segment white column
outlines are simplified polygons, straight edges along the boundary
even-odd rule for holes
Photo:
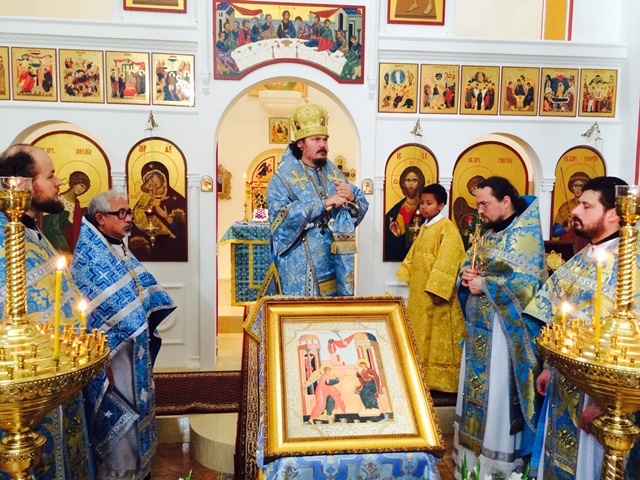
[[[126,172],[115,172],[111,171],[112,183],[112,188],[117,191],[126,194]]]
[[[200,224],[198,220],[200,216],[200,179],[198,174],[187,174],[189,215],[190,219],[188,223],[188,243],[190,276],[188,276],[185,315],[187,333],[188,357],[187,367],[191,369],[199,369],[201,365],[201,346],[200,341],[201,331],[207,331],[212,330],[215,336],[215,322],[203,325],[203,321],[207,320],[211,321],[211,315],[202,315],[199,309],[199,293],[201,289],[199,284],[200,274],[200,247],[199,243],[200,233]]]
[[[539,199],[541,223],[543,232],[543,236],[545,240],[549,240],[550,236],[551,218],[552,193],[554,188],[555,178],[546,178],[541,181]]]
[[[439,184],[447,191],[448,197],[448,202],[451,202],[452,199],[450,197],[450,191],[453,177],[449,176],[440,176],[439,180]]]

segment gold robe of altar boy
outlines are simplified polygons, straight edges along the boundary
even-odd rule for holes
[[[459,269],[465,254],[463,243],[456,226],[441,213],[446,203],[447,196],[444,188],[437,184],[425,186],[421,193],[420,212],[425,219],[418,236],[397,272],[396,276],[409,285],[408,320],[416,342],[418,361],[428,389],[451,393],[457,391],[462,350],[461,344],[464,334],[464,319],[457,296],[456,283]]]

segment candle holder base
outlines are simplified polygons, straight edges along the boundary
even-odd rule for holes
[[[612,480],[624,478],[624,467],[628,453],[631,449],[640,435],[640,428],[633,423],[625,416],[621,416],[614,414],[608,413],[593,420],[593,429],[596,437],[605,450],[601,473],[600,480]]]

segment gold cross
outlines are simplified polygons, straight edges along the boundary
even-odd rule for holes
[[[290,184],[296,186],[302,190],[306,190],[306,178],[301,175],[297,170],[292,170],[291,174],[294,177],[289,180]]]

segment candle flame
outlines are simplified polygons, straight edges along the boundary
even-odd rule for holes
[[[57,270],[61,270],[65,268],[66,264],[66,258],[62,256],[58,258],[57,263]]]
[[[606,258],[607,252],[603,249],[599,249],[596,254],[596,258],[598,263],[603,264]]]
[[[85,312],[86,312],[88,305],[86,300],[82,299],[81,299],[78,304],[80,311],[84,313]]]
[[[563,302],[561,306],[562,313],[566,314],[567,313],[571,310],[571,305],[567,302]]]

